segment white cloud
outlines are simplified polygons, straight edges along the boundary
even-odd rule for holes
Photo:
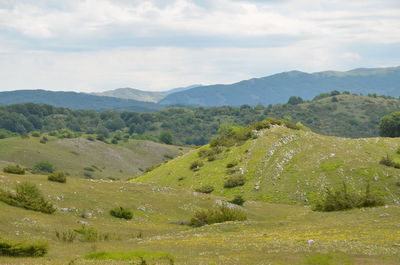
[[[0,2],[0,75],[2,82],[1,90],[32,88],[72,90],[96,90],[127,86],[155,90],[163,89],[196,83],[225,83],[286,70],[298,69],[308,71],[331,69],[345,70],[353,67],[387,65],[398,62],[400,58],[400,3],[396,0],[329,0],[286,0],[282,1],[208,0],[139,1],[117,0],[26,0],[22,1],[4,0]],[[391,52],[390,56],[371,51],[385,49]]]

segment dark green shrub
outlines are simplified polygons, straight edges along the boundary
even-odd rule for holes
[[[18,165],[10,165],[6,166],[3,170],[3,172],[7,173],[16,174],[22,175],[25,174],[25,169],[24,169]]]
[[[16,186],[16,194],[4,190],[0,190],[0,200],[10,205],[27,209],[41,212],[50,214],[54,212],[55,210],[52,204],[46,201],[39,190],[35,185],[28,182],[22,182]]]
[[[324,196],[321,201],[317,203],[314,207],[314,211],[334,211],[347,210],[355,208],[368,207],[373,207],[380,206],[384,205],[384,200],[380,197],[376,195],[371,193],[370,189],[370,185],[368,181],[366,188],[365,193],[360,195],[355,193],[348,192],[346,184],[344,182],[342,189],[334,191],[327,189]]]
[[[382,158],[379,163],[386,166],[397,168],[399,169],[400,167],[400,163],[397,163],[393,161],[389,155],[386,155],[388,156]]]
[[[24,242],[18,243],[7,240],[0,238],[0,256],[26,257],[40,257],[45,255],[48,251],[48,247],[47,243],[43,242]]]
[[[61,172],[56,172],[51,174],[51,175],[48,176],[48,180],[50,181],[62,183],[66,183],[66,177],[65,173],[60,171]]]
[[[46,161],[40,161],[34,165],[33,171],[36,173],[53,173],[55,170],[54,166],[50,163]]]
[[[238,161],[234,160],[236,161],[232,161],[228,163],[227,163],[226,167],[228,168],[232,168],[236,166],[238,163]]]
[[[230,200],[229,202],[234,204],[242,206],[245,202],[245,200],[241,195],[237,195],[233,198],[235,199]]]
[[[95,141],[96,140],[95,136],[91,135],[89,135],[85,138],[90,141]]]
[[[247,220],[246,215],[240,210],[234,208],[230,208],[226,206],[220,206],[219,208],[213,209],[197,211],[194,216],[190,221],[190,226],[197,227],[216,223],[220,223],[228,221],[242,221]]]
[[[190,166],[189,168],[194,171],[195,171],[199,170],[203,165],[204,167],[204,163],[202,161],[198,160],[194,161],[193,161]]]
[[[383,165],[385,165],[391,167],[392,167],[394,163],[393,161],[389,156],[388,154],[387,156],[382,158],[379,163]]]
[[[214,190],[214,186],[210,185],[204,185],[200,187],[195,189],[196,192],[204,193],[208,194],[213,192]]]
[[[244,177],[241,175],[235,175],[227,178],[224,183],[224,188],[231,188],[239,186],[243,186],[244,185],[246,181]]]
[[[114,216],[114,217],[126,219],[128,220],[132,219],[133,215],[132,211],[130,209],[121,207],[118,207],[111,210],[110,211],[110,215]]]

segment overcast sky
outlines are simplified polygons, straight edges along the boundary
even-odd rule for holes
[[[100,91],[124,87],[129,87],[154,91],[195,84],[231,83],[254,77],[260,77],[284,71],[297,70],[309,72],[328,70],[347,70],[360,67],[400,66],[400,0],[191,0],[24,0],[0,0],[0,90],[34,89],[88,91]]]

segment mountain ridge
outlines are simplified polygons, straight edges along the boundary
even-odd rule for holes
[[[293,71],[285,72],[263,77],[244,80],[231,84],[220,84],[198,87],[169,95],[160,101],[161,104],[175,104],[181,102],[185,102],[188,104],[199,105],[208,107],[213,106],[220,106],[224,105],[237,106],[245,104],[253,105],[260,104],[266,105],[286,102],[290,96],[299,96],[305,99],[311,99],[318,94],[334,90],[343,91],[349,91],[353,93],[367,94],[371,93],[396,97],[400,97],[400,67],[389,67],[387,68],[357,68],[346,72],[334,71],[327,71],[311,73],[302,72],[297,70]]]

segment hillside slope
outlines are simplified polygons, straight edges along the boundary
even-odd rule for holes
[[[91,94],[99,96],[116,97],[114,98],[130,99],[138,101],[151,102],[155,103],[159,101],[165,97],[166,93],[162,92],[158,92],[144,91],[136,89],[130,88],[120,88],[116,89],[102,92],[91,93]]]
[[[400,100],[377,97],[341,94],[333,97],[333,96],[296,105],[284,104],[280,104],[267,108],[265,115],[282,119],[289,117],[295,122],[299,121],[316,132],[326,135],[355,138],[366,137],[374,137],[379,136],[379,124],[380,120],[383,116],[392,112],[400,111]]]
[[[143,112],[153,112],[161,109],[162,107],[154,103],[137,101],[135,100],[91,95],[83,93],[69,92],[60,92],[41,90],[19,90],[17,91],[0,92],[0,103],[6,105],[31,102],[32,103],[39,103],[46,104],[73,109],[96,110],[96,111],[107,110],[127,110]]]
[[[49,137],[50,141],[45,144],[41,144],[38,138],[21,139],[20,137],[11,137],[13,138],[0,139],[0,166],[15,163],[31,169],[38,162],[43,161],[47,161],[54,165],[57,170],[61,170],[66,172],[73,176],[82,177],[105,178],[109,177],[122,178],[128,178],[140,174],[147,168],[158,164],[169,158],[176,157],[189,149],[180,147],[155,143],[150,141],[130,140],[127,142],[121,142],[117,145],[108,144],[98,141],[90,141],[83,138],[63,139],[58,139],[54,137]]]
[[[344,91],[349,91],[353,93],[388,95],[389,96],[400,97],[400,67],[393,67],[389,68],[356,69],[346,72],[331,71],[312,73],[313,74],[297,71],[286,72],[260,78],[255,78],[228,85],[216,85],[202,86],[169,95],[159,102],[162,104],[176,104],[181,103],[205,106],[220,106],[224,105],[239,106],[244,104],[255,105],[260,103],[266,106],[270,104],[282,103],[286,102],[292,96],[299,96],[305,99],[312,99],[315,95],[333,90]]]
[[[186,155],[173,160],[133,180],[137,182],[148,182],[166,186],[193,190],[207,184],[212,185],[214,189],[213,194],[232,196],[236,194],[242,194],[245,198],[269,202],[299,204],[311,204],[320,198],[326,187],[340,187],[344,181],[351,190],[358,192],[365,190],[367,181],[371,181],[371,186],[379,193],[384,194],[388,203],[400,202],[400,189],[396,183],[400,182],[399,169],[387,167],[379,164],[380,159],[388,154],[399,157],[395,152],[400,143],[400,139],[381,138],[352,139],[324,136],[309,131],[299,130],[294,130],[278,126],[260,131],[256,139],[246,141],[243,145],[226,148],[212,161],[199,157],[199,149],[194,150]],[[231,188],[224,188],[225,179],[233,175],[243,175],[247,182],[242,186]],[[205,164],[197,172],[189,169],[194,161],[201,161]],[[231,168],[227,168],[228,163],[234,164]],[[208,147],[204,146],[200,150]]]

